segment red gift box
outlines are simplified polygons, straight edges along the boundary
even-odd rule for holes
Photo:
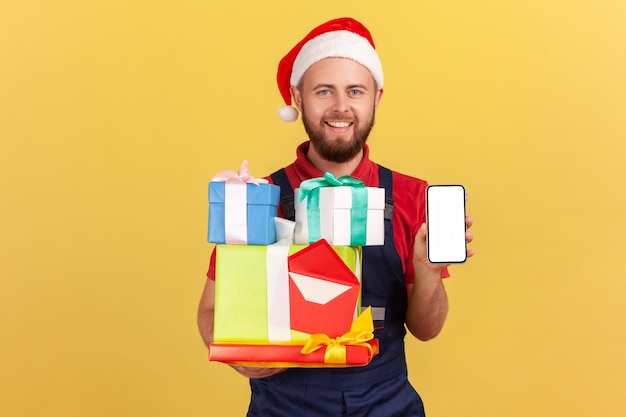
[[[223,362],[237,365],[263,367],[269,368],[276,367],[346,367],[367,365],[379,351],[378,340],[374,338],[371,308],[369,307],[353,321],[349,332],[335,338],[319,333],[311,335],[304,345],[289,342],[269,344],[217,342],[210,345],[209,352],[209,360]]]
[[[325,363],[326,348],[321,348],[310,353],[306,354],[301,353],[303,346],[286,344],[254,344],[232,343],[214,343],[210,345],[209,354],[209,360],[228,363],[241,366],[272,367],[347,367],[367,365],[378,352],[379,345],[377,338],[366,342],[370,346],[356,345],[345,345],[345,363]]]

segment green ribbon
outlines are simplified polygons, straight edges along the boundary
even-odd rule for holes
[[[366,244],[366,227],[368,204],[368,193],[367,189],[362,181],[349,176],[343,176],[337,179],[332,173],[326,172],[323,177],[306,180],[301,183],[299,188],[299,201],[301,202],[307,197],[307,216],[308,224],[309,242],[315,242],[321,239],[321,228],[319,204],[319,189],[324,187],[345,186],[352,187],[352,201],[350,239],[350,246],[362,246]]]

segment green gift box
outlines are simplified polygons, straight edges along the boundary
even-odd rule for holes
[[[331,249],[327,242],[322,240],[311,245],[298,245],[276,244],[265,246],[227,245],[216,245],[216,252],[214,338],[216,342],[257,343],[288,342],[305,343],[313,332],[297,330],[303,328],[293,325],[304,317],[314,322],[322,317],[325,322],[320,324],[318,333],[324,333],[340,319],[345,317],[346,306],[350,306],[347,328],[330,330],[340,334],[349,330],[349,325],[360,312],[361,247],[333,246],[328,257],[319,257],[319,251],[307,261],[298,256],[307,250],[322,249],[320,243]],[[301,279],[308,284],[307,292],[313,298],[303,297],[296,288]],[[330,307],[322,314],[306,314],[307,308],[318,308]],[[342,317],[329,320],[323,317],[332,317],[338,307]],[[311,275],[321,279],[307,279],[306,266],[310,265]],[[289,265],[299,272],[294,274]],[[329,300],[319,301],[320,296]],[[294,313],[299,320],[292,319]],[[310,286],[319,284],[318,289]]]

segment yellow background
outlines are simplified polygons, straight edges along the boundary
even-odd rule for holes
[[[293,2],[1,0],[0,15],[0,414],[4,416],[243,416],[248,403],[247,381],[223,365],[208,363],[194,320],[210,249],[206,241],[206,183],[218,170],[235,169],[247,158],[253,174],[260,176],[293,160],[295,146],[305,138],[300,123],[285,124],[275,115],[281,101],[274,79],[278,59],[313,26],[334,17],[352,14],[372,30],[386,72],[385,92],[370,141],[374,160],[433,183],[462,182],[470,193],[468,212],[475,217],[476,257],[463,266],[455,266],[446,284],[452,304],[448,323],[439,338],[427,343],[408,341],[411,380],[423,396],[430,417],[487,416],[626,416],[626,283],[622,267],[626,221],[625,165],[626,157],[626,2],[605,0],[349,1]]]

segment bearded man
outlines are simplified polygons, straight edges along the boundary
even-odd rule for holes
[[[372,306],[375,336],[379,340],[380,352],[367,366],[354,368],[257,368],[233,366],[236,371],[249,378],[252,392],[248,416],[292,417],[297,416],[393,416],[404,417],[425,415],[421,398],[408,381],[404,340],[406,329],[417,338],[424,341],[437,337],[443,326],[448,312],[448,302],[442,279],[448,276],[447,265],[429,263],[426,252],[425,181],[390,170],[371,161],[366,141],[374,123],[376,109],[382,98],[383,76],[382,67],[370,33],[362,24],[351,18],[340,18],[325,23],[312,30],[280,61],[277,76],[278,86],[286,105],[278,111],[284,121],[296,121],[299,110],[309,140],[297,146],[297,160],[272,174],[267,179],[281,187],[281,203],[279,216],[293,219],[293,191],[304,180],[321,177],[328,171],[339,178],[348,175],[363,181],[366,186],[384,188],[386,196],[385,241],[384,246],[363,246],[362,289],[362,306]],[[215,263],[213,255],[198,313],[198,323],[204,342],[208,345],[213,341],[213,322]],[[474,236],[467,231],[466,240],[470,243]],[[466,224],[469,229],[473,221],[467,216]],[[467,257],[473,256],[473,250],[468,250]]]

